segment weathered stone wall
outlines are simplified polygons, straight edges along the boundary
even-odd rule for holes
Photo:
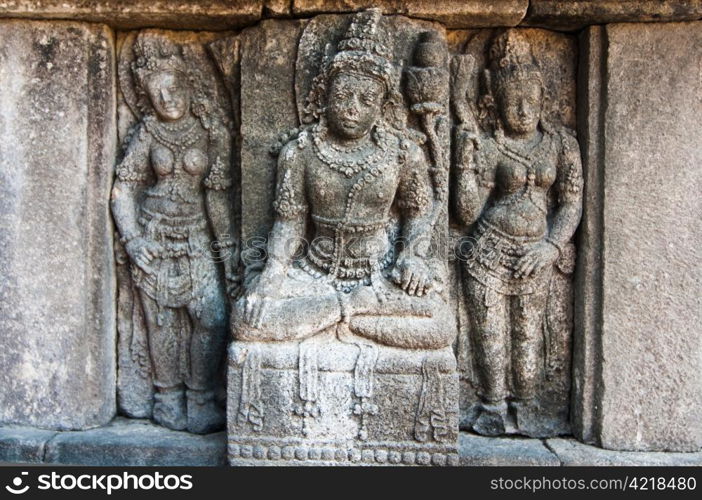
[[[696,451],[702,448],[702,366],[700,244],[700,168],[702,1],[517,0],[477,1],[256,0],[101,1],[18,0],[0,2],[0,366],[0,424],[20,424],[59,430],[90,428],[108,423],[119,412],[142,419],[151,416],[152,380],[139,363],[151,363],[144,345],[136,346],[134,335],[146,336],[126,253],[115,241],[108,203],[120,146],[137,120],[120,92],[120,76],[115,70],[123,41],[147,26],[199,32],[162,35],[186,45],[196,39],[229,94],[227,109],[232,133],[233,216],[243,245],[265,241],[273,224],[277,158],[271,151],[283,132],[299,127],[300,82],[299,53],[300,36],[316,15],[353,13],[375,5],[394,22],[445,29],[451,54],[475,57],[474,93],[479,93],[493,28],[522,26],[545,76],[549,118],[568,128],[577,128],[584,169],[584,215],[576,240],[578,259],[573,287],[570,267],[559,268],[549,309],[559,329],[552,338],[556,365],[542,368],[549,394],[539,400],[551,418],[531,435],[550,436],[571,431],[581,441],[616,450]],[[457,265],[447,284],[459,326],[456,350],[461,377],[462,421],[470,421],[469,409],[478,399],[468,315]],[[256,252],[243,255],[241,271],[255,269]],[[468,230],[451,218],[452,235],[462,238]],[[408,46],[398,49],[405,66],[412,64]]]
[[[700,129],[702,98],[702,31],[699,24],[673,23],[661,25],[613,25],[585,30],[582,40],[584,48],[581,81],[581,113],[587,188],[576,301],[576,360],[574,407],[575,435],[610,449],[694,451],[702,446],[702,420],[698,417],[702,395],[702,379],[699,374],[702,356],[700,272],[700,191],[702,187]]]
[[[114,42],[111,30],[105,26],[63,22],[0,21],[0,101],[3,109],[0,115],[0,190],[2,222],[0,228],[0,367],[0,421],[58,429],[78,429],[106,424],[115,414],[115,288],[109,196],[116,149],[114,102]]]

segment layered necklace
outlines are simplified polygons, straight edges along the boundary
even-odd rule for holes
[[[149,116],[144,119],[147,129],[160,143],[181,154],[192,147],[201,137],[201,133],[198,127],[198,120],[194,118],[187,119],[175,124],[159,121],[153,116]]]
[[[318,159],[333,170],[341,173],[349,179],[378,162],[386,153],[386,146],[382,133],[375,133],[373,139],[365,141],[358,145],[346,148],[335,144],[329,139],[327,128],[318,123],[312,130],[312,139],[313,149]]]
[[[546,138],[544,134],[539,140],[532,144],[523,146],[512,141],[508,141],[503,130],[498,128],[495,132],[495,138],[498,149],[506,156],[521,164],[527,168],[527,180],[529,184],[533,184],[535,180],[535,173],[537,160],[540,154]]]
[[[495,139],[498,150],[503,154],[514,161],[526,167],[527,175],[526,184],[523,193],[537,208],[545,214],[547,213],[540,200],[534,200],[533,196],[536,180],[536,170],[537,162],[542,153],[543,149],[546,145],[547,135],[544,133],[538,141],[533,144],[520,147],[515,143],[509,144],[503,130],[499,127],[495,132]],[[511,197],[506,200],[506,204],[512,204],[516,202],[518,198]]]

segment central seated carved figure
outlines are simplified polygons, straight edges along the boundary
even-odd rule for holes
[[[390,118],[402,104],[399,73],[381,29],[382,15],[375,9],[355,15],[333,58],[328,56],[304,106],[308,124],[279,152],[274,225],[268,240],[268,259],[259,275],[248,279],[247,293],[235,303],[231,325],[236,340],[230,351],[230,393],[240,391],[230,405],[230,460],[245,457],[247,446],[259,446],[259,455],[269,458],[256,442],[241,438],[249,433],[241,423],[248,422],[254,432],[281,437],[313,437],[324,442],[354,438],[360,440],[454,441],[455,365],[451,346],[457,330],[437,281],[440,264],[430,253],[441,201],[437,201],[427,155],[414,139],[420,134]],[[383,410],[370,402],[376,372],[376,398],[388,404],[382,430],[373,431],[366,418]],[[278,378],[277,387],[261,371],[267,368],[298,370],[298,382]],[[266,432],[265,413],[276,415],[275,430]],[[348,377],[337,380],[324,376],[322,372],[349,372]],[[345,421],[355,415],[358,425],[347,435]],[[407,462],[407,447],[392,452]],[[358,399],[358,405],[350,404],[351,394],[344,394],[346,385]],[[282,424],[292,413],[299,423]],[[289,392],[300,390],[297,405]],[[338,406],[349,406],[350,414],[346,417]],[[370,454],[394,451],[374,447]],[[314,421],[327,423],[314,431]],[[435,458],[435,462],[445,461],[450,454]],[[281,408],[289,406],[287,415]]]
[[[384,54],[386,49],[362,30],[370,28],[357,20],[316,86],[310,104],[320,111],[318,122],[283,147],[279,160],[275,223],[268,244],[268,260],[257,282],[237,304],[233,330],[237,339],[255,341],[301,340],[341,324],[353,334],[385,345],[413,349],[436,349],[450,345],[455,333],[447,322],[444,301],[432,290],[433,274],[426,260],[432,231],[433,193],[425,155],[405,131],[395,129],[384,120],[384,113],[398,103],[398,72]],[[301,259],[292,259],[310,234],[310,243]],[[393,207],[400,218],[398,229],[392,222]],[[396,253],[398,236],[403,248]]]

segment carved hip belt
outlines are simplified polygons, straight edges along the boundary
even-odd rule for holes
[[[172,244],[175,246],[188,246],[192,236],[202,236],[207,228],[207,223],[203,214],[199,214],[184,216],[172,216],[155,213],[142,207],[139,222],[144,229],[145,236],[150,240],[168,245]],[[172,242],[167,240],[175,240]]]
[[[205,291],[215,277],[215,265],[210,255],[210,247],[211,240],[207,232],[207,224],[202,215],[177,217],[160,215],[143,209],[139,222],[143,225],[145,238],[156,243],[161,247],[161,252],[150,262],[148,271],[133,264],[132,273],[136,285],[163,307],[184,307],[194,300],[203,298]]]
[[[298,266],[315,278],[332,277],[337,289],[343,291],[349,291],[358,286],[370,284],[372,275],[381,272],[391,266],[395,258],[394,248],[390,245],[380,254],[359,258],[347,257],[337,258],[334,252],[329,253],[322,248],[323,244],[314,240],[310,245],[309,250],[305,256],[297,262]]]
[[[552,269],[548,266],[538,273],[528,277],[516,278],[515,274],[520,258],[543,239],[544,235],[537,237],[521,237],[513,236],[503,232],[493,225],[481,219],[478,223],[476,228],[467,240],[468,248],[463,248],[462,254],[465,258],[464,269],[475,279],[487,287],[505,295],[524,295],[534,293],[542,287],[550,274]]]
[[[345,233],[365,233],[384,229],[389,225],[389,220],[386,219],[374,221],[348,221],[337,218],[330,218],[312,214],[312,219],[318,226],[326,229],[341,230]]]

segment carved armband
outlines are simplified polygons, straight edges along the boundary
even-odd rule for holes
[[[559,199],[561,203],[569,201],[576,201],[583,189],[583,182],[582,173],[580,165],[580,153],[576,146],[578,143],[573,144],[574,138],[562,134],[562,140],[563,148],[560,168],[562,169],[559,190],[560,194]]]
[[[299,200],[301,193],[298,193],[292,181],[291,169],[287,169],[284,174],[283,178],[278,187],[276,199],[273,204],[274,209],[278,216],[285,219],[289,219],[306,212],[306,205]]]
[[[130,183],[141,183],[147,181],[149,175],[144,171],[139,171],[133,161],[130,161],[130,158],[126,158],[116,169],[116,176],[121,182]]]
[[[431,202],[430,193],[427,185],[421,178],[418,172],[413,171],[402,190],[400,199],[398,204],[401,209],[405,210],[411,215],[416,215],[423,212],[429,207]]]
[[[225,164],[218,155],[211,168],[210,172],[203,182],[204,186],[208,189],[219,191],[226,190],[232,186],[232,181]]]
[[[147,168],[148,156],[148,137],[143,123],[138,123],[136,127],[132,127],[128,133],[124,143],[126,147],[126,153],[121,162],[117,165],[115,174],[118,180],[124,183],[142,183],[147,181],[149,177]]]

